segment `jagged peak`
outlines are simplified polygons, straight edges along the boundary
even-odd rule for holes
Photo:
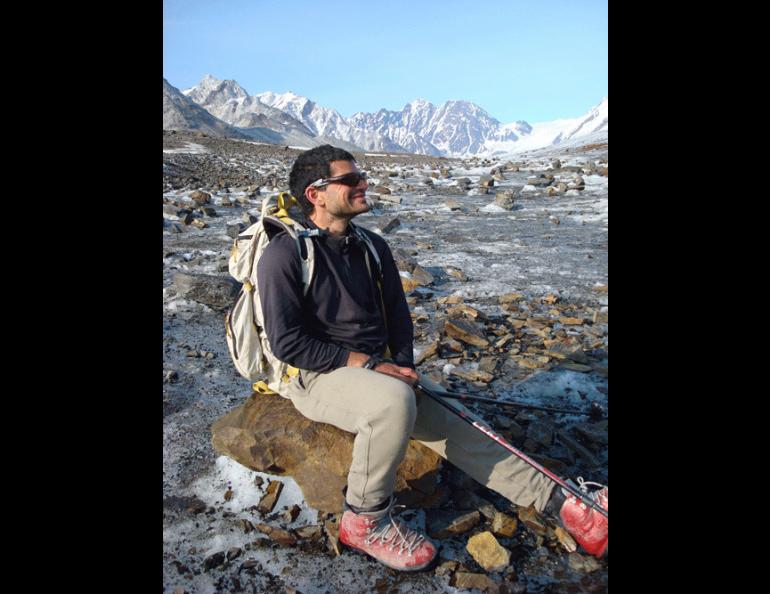
[[[433,104],[427,100],[423,98],[418,98],[406,104],[404,109],[409,108],[433,107]]]

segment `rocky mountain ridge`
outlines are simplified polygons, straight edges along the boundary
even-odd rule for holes
[[[181,91],[183,95],[251,139],[274,143],[309,147],[329,142],[350,150],[408,153],[458,157],[511,153],[525,147],[530,149],[559,144],[563,141],[608,129],[608,102],[606,97],[584,116],[532,125],[523,120],[504,125],[479,106],[469,101],[452,100],[437,106],[423,99],[414,100],[399,111],[381,109],[375,113],[359,112],[347,119],[335,110],[320,106],[308,98],[289,92],[281,94],[266,92],[251,96],[235,80],[220,80],[207,74],[197,86]]]

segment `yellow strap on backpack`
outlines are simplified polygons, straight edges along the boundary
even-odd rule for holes
[[[276,202],[277,204],[277,211],[272,215],[289,225],[293,225],[294,221],[289,217],[289,209],[294,205],[298,205],[297,200],[288,192],[281,192],[277,198]]]
[[[252,389],[259,394],[270,395],[276,395],[277,393],[269,387],[265,381],[261,380],[252,385]],[[282,378],[282,383],[289,383],[291,379],[299,374],[299,369],[292,366],[287,366],[286,372]]]

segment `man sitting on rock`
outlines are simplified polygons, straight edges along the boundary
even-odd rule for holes
[[[275,356],[301,370],[289,396],[297,411],[313,421],[327,423],[356,435],[339,532],[340,542],[366,553],[393,569],[411,571],[426,568],[436,556],[437,548],[428,538],[396,521],[392,515],[397,468],[404,457],[410,436],[421,442],[481,483],[519,505],[558,514],[565,527],[588,552],[602,557],[608,545],[608,519],[555,486],[554,482],[412,387],[419,379],[428,388],[442,388],[416,373],[413,360],[413,325],[398,271],[387,243],[381,237],[360,227],[375,247],[382,266],[381,292],[378,285],[376,264],[349,224],[354,217],[370,210],[365,197],[368,186],[365,173],[360,172],[352,154],[326,144],[301,153],[290,171],[289,186],[307,216],[306,226],[323,231],[314,241],[315,274],[307,294],[303,296],[302,270],[296,243],[285,231],[274,236],[259,262],[258,280],[267,336]],[[605,509],[609,506],[607,487],[590,495]]]

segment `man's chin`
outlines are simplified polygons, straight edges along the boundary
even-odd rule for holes
[[[371,198],[365,196],[363,201],[361,201],[361,212],[366,212],[370,211],[374,206],[374,203]]]

